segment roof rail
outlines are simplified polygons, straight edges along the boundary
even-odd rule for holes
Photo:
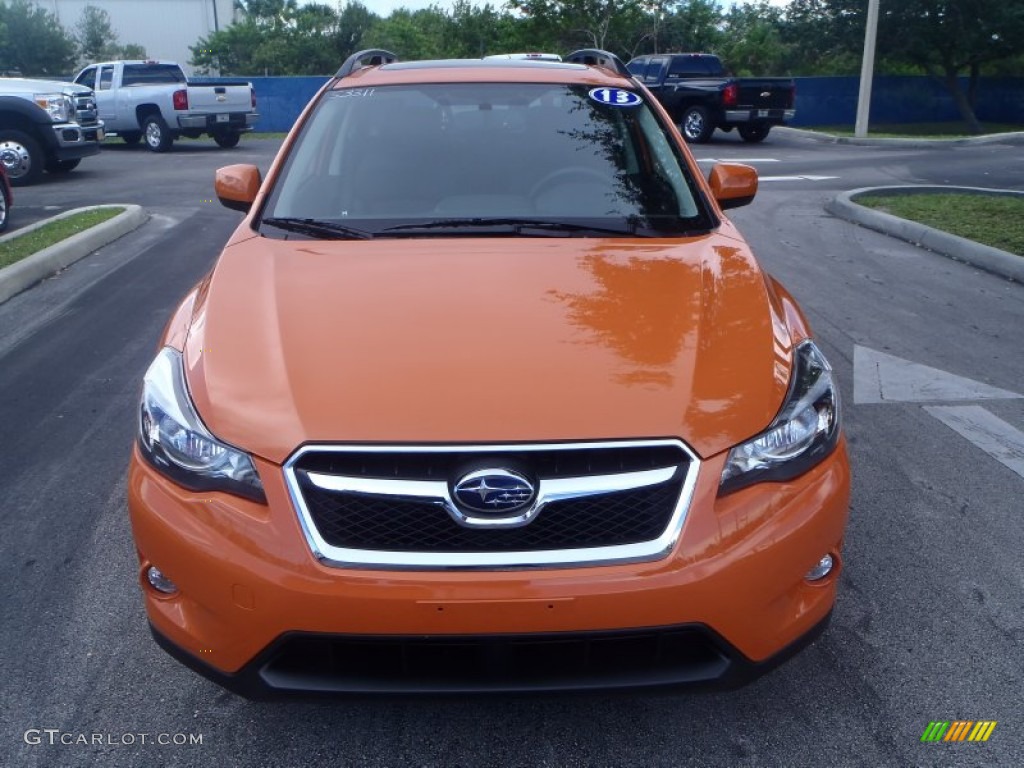
[[[630,78],[631,74],[624,64],[615,54],[599,49],[582,49],[569,54],[564,60],[568,62],[601,67],[612,70],[625,77]]]
[[[389,51],[381,49],[367,49],[355,53],[348,57],[335,75],[338,79],[343,78],[362,68],[381,65],[391,63],[399,60],[397,55]]]

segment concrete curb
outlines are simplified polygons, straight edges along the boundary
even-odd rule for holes
[[[935,138],[870,138],[838,137],[814,131],[789,127],[781,127],[773,130],[789,132],[823,143],[881,147],[918,148],[932,148],[939,146],[1002,144],[1024,145],[1024,132],[1011,132],[971,137],[963,137],[947,139]]]
[[[921,185],[860,188],[839,195],[824,206],[828,213],[894,237],[1024,284],[1024,257],[1017,255],[857,204],[855,198],[862,195],[896,196],[920,193],[943,193],[947,194],[966,193],[983,195],[1024,197],[1024,192],[968,187],[930,186]]]
[[[40,228],[45,225],[76,214],[101,208],[118,207],[126,208],[123,212],[112,218],[40,251],[0,270],[0,304],[35,284],[139,227],[148,220],[148,214],[141,206],[129,204],[108,204],[73,209],[0,237],[0,244]]]

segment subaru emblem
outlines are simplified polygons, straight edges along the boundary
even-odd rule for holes
[[[528,506],[535,498],[536,490],[533,484],[520,474],[505,469],[484,469],[471,472],[462,477],[454,486],[454,496],[459,506],[475,512],[492,513],[514,512]]]

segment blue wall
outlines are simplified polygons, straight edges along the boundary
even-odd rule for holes
[[[871,113],[872,124],[941,121],[956,121],[960,118],[952,99],[940,84],[927,77],[884,77],[874,79]],[[851,125],[855,122],[859,83],[859,77],[797,77],[797,116],[793,126]],[[325,77],[253,77],[251,81],[257,93],[257,107],[262,116],[256,130],[263,132],[287,132],[306,104],[329,78]],[[979,92],[978,118],[982,121],[1024,124],[1024,78],[995,78],[982,80]]]
[[[952,98],[943,86],[931,78],[908,76],[879,76],[873,82],[870,119],[872,123],[906,123],[940,121],[957,121],[961,119]],[[796,126],[851,125],[855,122],[860,78],[852,77],[795,77],[797,85],[796,118],[792,124]],[[981,80],[976,115],[983,122],[1024,123],[1024,78],[993,78]],[[962,83],[966,91],[966,78]]]
[[[316,93],[331,78],[325,77],[296,77],[258,77],[248,78],[255,89],[257,100],[257,109],[261,116],[255,130],[262,132],[288,132],[305,106]]]

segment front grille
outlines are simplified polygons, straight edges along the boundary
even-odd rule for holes
[[[74,97],[76,121],[80,126],[94,126],[98,121],[98,114],[95,99],[92,93],[86,94],[79,94]]]
[[[516,528],[485,530],[461,527],[442,506],[424,501],[394,500],[358,494],[333,493],[313,486],[308,480],[300,479],[300,486],[311,515],[321,535],[332,546],[386,551],[485,552],[529,551],[625,545],[654,539],[664,531],[671,517],[681,490],[682,477],[647,488],[605,494],[549,504],[531,524]]]
[[[652,559],[665,556],[680,531],[696,474],[697,459],[676,440],[609,443],[432,447],[373,447],[313,446],[302,449],[285,465],[286,476],[314,554],[331,565],[434,567],[507,567]],[[470,474],[486,474],[487,470],[515,472],[537,490],[531,503],[510,513],[466,508],[455,487]]]
[[[727,676],[732,662],[706,630],[697,626],[617,631],[485,636],[343,636],[300,634],[286,636],[270,653],[259,674],[270,689],[346,692],[473,692],[561,690],[711,682]]]

